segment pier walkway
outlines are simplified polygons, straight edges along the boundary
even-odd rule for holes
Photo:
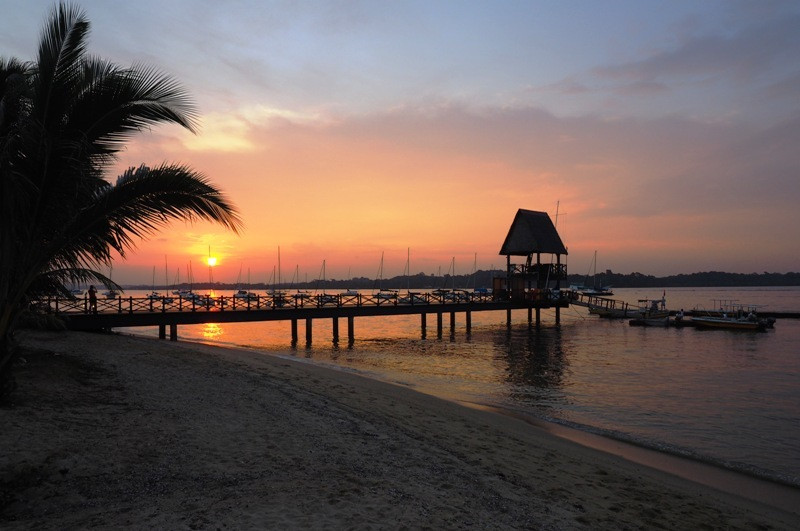
[[[151,298],[147,297],[119,297],[115,299],[98,299],[96,312],[90,311],[88,299],[49,298],[33,302],[40,311],[46,311],[62,317],[69,328],[75,330],[93,330],[123,327],[159,326],[159,337],[165,338],[167,326],[171,340],[177,340],[177,326],[210,323],[271,321],[291,321],[292,343],[298,342],[297,322],[305,319],[307,344],[312,341],[312,320],[325,318],[333,320],[333,342],[339,341],[338,319],[347,318],[348,341],[354,341],[354,317],[416,314],[421,316],[421,334],[424,339],[427,334],[427,314],[436,314],[437,338],[442,336],[444,314],[449,312],[451,336],[455,326],[455,313],[465,313],[467,333],[471,328],[471,311],[506,311],[509,324],[512,310],[528,309],[528,320],[540,324],[540,310],[556,308],[556,322],[560,322],[560,308],[569,307],[570,297],[567,291],[530,290],[524,297],[515,299],[500,299],[487,292],[459,290],[436,290],[432,292],[406,292],[384,291],[371,294],[357,293],[288,294],[281,292],[265,295],[252,295],[247,297],[223,296],[213,298],[209,296]]]

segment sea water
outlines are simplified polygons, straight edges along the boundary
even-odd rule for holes
[[[464,314],[456,314],[456,328],[451,336],[447,314],[442,338],[437,338],[435,318],[428,317],[428,339],[421,339],[419,316],[366,317],[355,319],[355,343],[332,344],[331,320],[314,320],[312,344],[291,347],[289,322],[208,324],[179,327],[179,338],[278,352],[312,363],[349,370],[452,400],[507,409],[576,428],[766,477],[800,486],[800,319],[778,319],[774,329],[763,332],[669,328],[630,327],[627,320],[608,320],[589,315],[585,307],[562,309],[560,326],[556,326],[554,311],[542,311],[541,327],[529,326],[526,310],[512,312],[512,326],[507,325],[505,312],[473,312],[471,334],[464,327]],[[764,311],[800,311],[800,287],[782,288],[716,288],[618,289],[613,298],[634,304],[640,299],[666,299],[668,309],[715,308],[721,299],[760,305]],[[123,330],[155,336],[155,328]]]

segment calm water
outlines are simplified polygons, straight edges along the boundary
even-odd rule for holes
[[[455,335],[450,337],[448,314],[444,318],[445,336],[436,340],[434,316],[428,316],[428,339],[421,341],[419,316],[356,318],[356,342],[352,347],[331,345],[331,321],[314,320],[314,344],[300,344],[290,355],[309,362],[346,369],[450,399],[512,409],[588,431],[633,441],[647,446],[694,457],[800,485],[800,319],[779,319],[774,330],[762,333],[713,330],[630,327],[626,320],[605,320],[589,315],[585,308],[573,307],[562,311],[562,326],[555,327],[553,311],[543,312],[540,330],[528,328],[526,311],[514,312],[512,327],[506,327],[505,312],[474,312],[472,335],[466,336],[463,314],[457,314]],[[713,299],[738,299],[741,303],[765,305],[764,311],[800,311],[800,288],[747,288],[666,289],[668,308],[714,307]],[[272,352],[286,351],[290,346],[289,322],[180,326],[180,338],[243,346]],[[662,298],[662,289],[617,289],[614,298],[634,303],[641,298]],[[127,329],[132,332],[156,335],[155,329]],[[341,322],[340,333],[346,334],[346,321]],[[299,335],[305,337],[301,321]]]

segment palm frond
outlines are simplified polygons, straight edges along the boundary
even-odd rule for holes
[[[173,220],[193,221],[199,219],[217,222],[237,233],[243,226],[237,210],[228,199],[203,176],[185,166],[166,164],[156,168],[143,167],[131,168],[119,177],[116,184],[99,190],[63,231],[64,237],[56,244],[63,252],[58,255],[65,264],[69,263],[67,257],[84,262],[91,258],[105,260],[109,255],[109,246],[124,256],[125,251],[135,246],[134,238],[145,238],[153,234]]]
[[[122,69],[98,59],[92,59],[85,62],[84,70],[83,89],[76,99],[74,107],[68,117],[68,130],[80,132],[94,151],[92,155],[106,156],[115,154],[132,135],[159,123],[175,123],[194,132],[196,125],[197,113],[189,95],[174,79],[155,70],[142,67]]]
[[[30,299],[49,296],[70,297],[71,295],[68,285],[85,284],[96,283],[110,289],[121,290],[122,288],[112,280],[101,273],[91,269],[81,268],[68,268],[64,269],[54,269],[43,273],[37,276],[31,284],[27,294]]]
[[[69,104],[75,96],[74,89],[75,81],[80,75],[80,62],[85,53],[89,23],[83,11],[76,6],[62,3],[53,8],[48,23],[43,29],[41,36],[37,64],[37,74],[35,84],[36,117],[42,125],[51,124],[61,116],[64,106]]]

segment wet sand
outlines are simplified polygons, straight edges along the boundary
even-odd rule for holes
[[[604,451],[581,445],[522,419],[472,408],[353,374],[250,351],[105,334],[25,332],[19,336],[27,354],[16,375],[20,386],[12,406],[0,409],[0,526],[4,529],[52,529],[100,527],[192,529],[219,528],[338,528],[615,529],[665,528],[748,529],[795,529],[800,527],[800,489],[776,487],[789,501],[763,495],[763,484],[744,476],[728,477],[716,488],[669,473],[670,463],[653,469],[611,448]]]

